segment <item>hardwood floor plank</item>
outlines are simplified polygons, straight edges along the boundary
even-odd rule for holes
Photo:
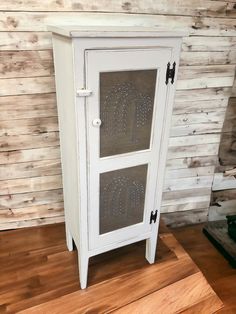
[[[145,258],[145,240],[136,244],[134,244],[112,251],[112,255],[108,252],[94,257],[90,259],[89,277],[88,279],[89,285],[97,284],[98,283],[114,277],[129,274],[129,271],[140,270],[149,266]],[[168,262],[173,261],[177,262],[177,258],[174,252],[159,238],[158,246],[155,263],[159,264],[168,261]]]
[[[220,309],[223,308],[223,304],[222,303],[216,295],[213,295],[201,301],[180,312],[182,314],[204,314],[209,313],[209,309],[211,312],[212,313],[214,313]]]
[[[203,276],[200,272],[197,273],[172,284],[160,290],[148,295],[113,312],[117,314],[128,314],[132,313],[139,314],[151,314],[155,313],[158,308],[158,312],[164,314],[177,313],[184,309],[186,309],[194,304],[200,300],[207,297],[215,296],[216,300],[218,299],[217,297]],[[218,307],[215,308],[218,309],[223,305],[218,303]],[[181,295],[175,292],[181,291]],[[210,303],[207,309],[210,309]]]
[[[156,261],[154,265],[149,265],[145,259],[145,241],[134,244],[93,257],[90,261],[88,286],[87,290],[80,290],[78,276],[77,251],[68,252],[66,246],[64,224],[1,232],[0,237],[0,279],[0,313],[41,313],[45,314],[68,313],[106,313],[114,311],[118,313],[155,313],[156,308],[165,309],[159,313],[172,313],[191,309],[206,314],[209,308],[217,309],[221,308],[221,303],[202,275],[199,269],[183,248],[165,226],[161,224]],[[134,310],[138,305],[138,311]],[[181,290],[181,295],[177,293]]]
[[[224,304],[224,308],[218,311],[217,314],[236,314],[236,300],[235,296],[236,286],[236,270],[231,267],[227,261],[216,249],[212,244],[202,232],[203,224],[199,224],[197,225],[175,229],[172,229],[172,231],[177,240],[183,247],[188,253],[201,270],[204,275],[212,287]]]
[[[36,228],[31,228],[15,230],[11,230],[2,232],[0,232],[0,257],[5,257],[20,254],[18,253],[32,254],[28,252],[30,252],[57,245],[66,243],[64,234],[65,232],[65,228],[64,224],[58,224]],[[7,259],[5,261],[7,264]]]
[[[160,237],[163,242],[173,251],[174,251],[177,258],[181,258],[185,257],[189,258],[188,254],[186,252],[181,245],[180,246],[177,240],[176,240],[172,234],[168,233],[166,234],[160,234]]]
[[[29,256],[20,255],[22,265],[20,269],[14,262],[16,257],[9,261],[10,266],[6,265],[3,271],[14,275],[16,271],[20,272],[24,272],[24,268],[30,268],[32,273],[38,273],[37,278],[31,278],[29,273],[25,273],[24,277],[20,280],[15,290],[16,302],[14,302],[14,294],[12,301],[7,307],[7,312],[14,313],[27,308],[51,300],[80,289],[79,286],[77,264],[77,255],[76,251],[70,253],[66,251],[65,246],[60,249],[67,252],[60,252],[59,248],[52,248],[37,250],[29,253]],[[89,272],[90,276],[89,285],[95,284],[123,274],[127,274],[131,271],[144,267],[148,267],[144,257],[145,247],[145,243],[141,242],[137,244],[132,245],[113,251],[113,254],[105,253],[96,257],[91,260]],[[158,262],[161,263],[165,260],[176,260],[176,256],[159,240],[159,245]],[[22,286],[31,287],[27,292],[31,297],[27,298],[23,295],[18,296],[18,291]],[[12,290],[12,286],[10,284],[4,287],[8,292]],[[61,260],[63,264],[63,270],[61,273],[60,264]],[[50,272],[52,268],[56,268],[55,271]],[[47,268],[50,273],[47,276]],[[0,289],[0,294],[3,292]]]
[[[53,314],[60,313],[84,313],[88,312],[101,313],[112,311],[136,300],[142,297],[182,279],[189,276],[197,271],[194,264],[187,258],[180,260],[163,262],[157,266],[157,264],[135,271],[111,279],[88,287],[85,291],[81,290],[51,301],[47,303],[37,306],[21,312],[19,313],[49,313]]]

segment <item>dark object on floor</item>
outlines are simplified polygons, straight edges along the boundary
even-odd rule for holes
[[[204,226],[203,231],[204,233],[208,238],[218,249],[225,257],[228,260],[232,267],[236,268],[236,244],[233,239],[231,239],[228,233],[228,225],[226,220],[223,220],[219,221],[215,221],[209,222]]]
[[[236,241],[236,215],[228,215],[227,217],[226,215],[228,227],[228,233],[231,238],[235,241]]]

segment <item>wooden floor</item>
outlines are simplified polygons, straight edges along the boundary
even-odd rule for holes
[[[217,314],[236,314],[236,270],[231,267],[225,259],[213,246],[202,232],[203,224],[198,225],[180,228],[172,230],[175,236],[181,244],[201,270],[207,279],[207,280],[224,303],[224,308],[220,310]]]
[[[157,262],[153,265],[149,265],[144,258],[145,247],[143,242],[125,247],[96,257],[91,260],[89,271],[88,289],[80,290],[78,280],[76,252],[67,252],[64,235],[64,225],[60,224],[21,230],[0,232],[0,313],[38,313],[42,314],[101,313],[133,313],[142,314],[201,313],[206,314],[215,312],[222,307],[222,303],[205,279],[199,269],[186,252],[167,229],[161,227],[157,258]],[[210,261],[207,257],[206,252],[202,252],[202,258],[199,263],[205,273],[210,267]],[[221,287],[213,285],[224,298],[224,288],[229,292],[228,287],[229,281],[221,281]],[[176,231],[178,238],[188,247],[188,236],[183,229],[183,233]],[[196,238],[190,237],[192,242],[196,245],[196,250],[205,249],[204,245],[200,245]],[[215,279],[219,284],[221,279],[220,273],[216,279],[210,269],[210,280],[214,285]],[[215,269],[222,266],[222,260],[219,264],[217,259],[213,264]],[[190,245],[189,250],[192,256],[196,255],[194,250]],[[228,275],[232,275],[232,271],[228,268]],[[225,262],[223,271],[226,271],[227,266]],[[196,235],[190,230],[191,236]]]

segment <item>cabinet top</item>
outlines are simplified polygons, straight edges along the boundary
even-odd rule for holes
[[[52,32],[63,36],[70,37],[183,37],[188,35],[188,33],[183,31],[162,31],[155,27],[147,27],[125,26],[91,26],[69,25],[48,25],[48,30]]]

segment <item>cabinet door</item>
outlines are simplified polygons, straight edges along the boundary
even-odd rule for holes
[[[167,93],[167,87],[165,80],[167,63],[171,60],[171,50],[167,48],[143,49],[91,50],[85,51],[86,69],[86,88],[92,90],[92,95],[86,98],[87,122],[88,183],[88,196],[89,249],[96,249],[107,245],[116,244],[142,235],[148,239],[151,232],[150,216],[151,212],[156,210],[155,199],[156,182],[158,174],[159,153]]]

